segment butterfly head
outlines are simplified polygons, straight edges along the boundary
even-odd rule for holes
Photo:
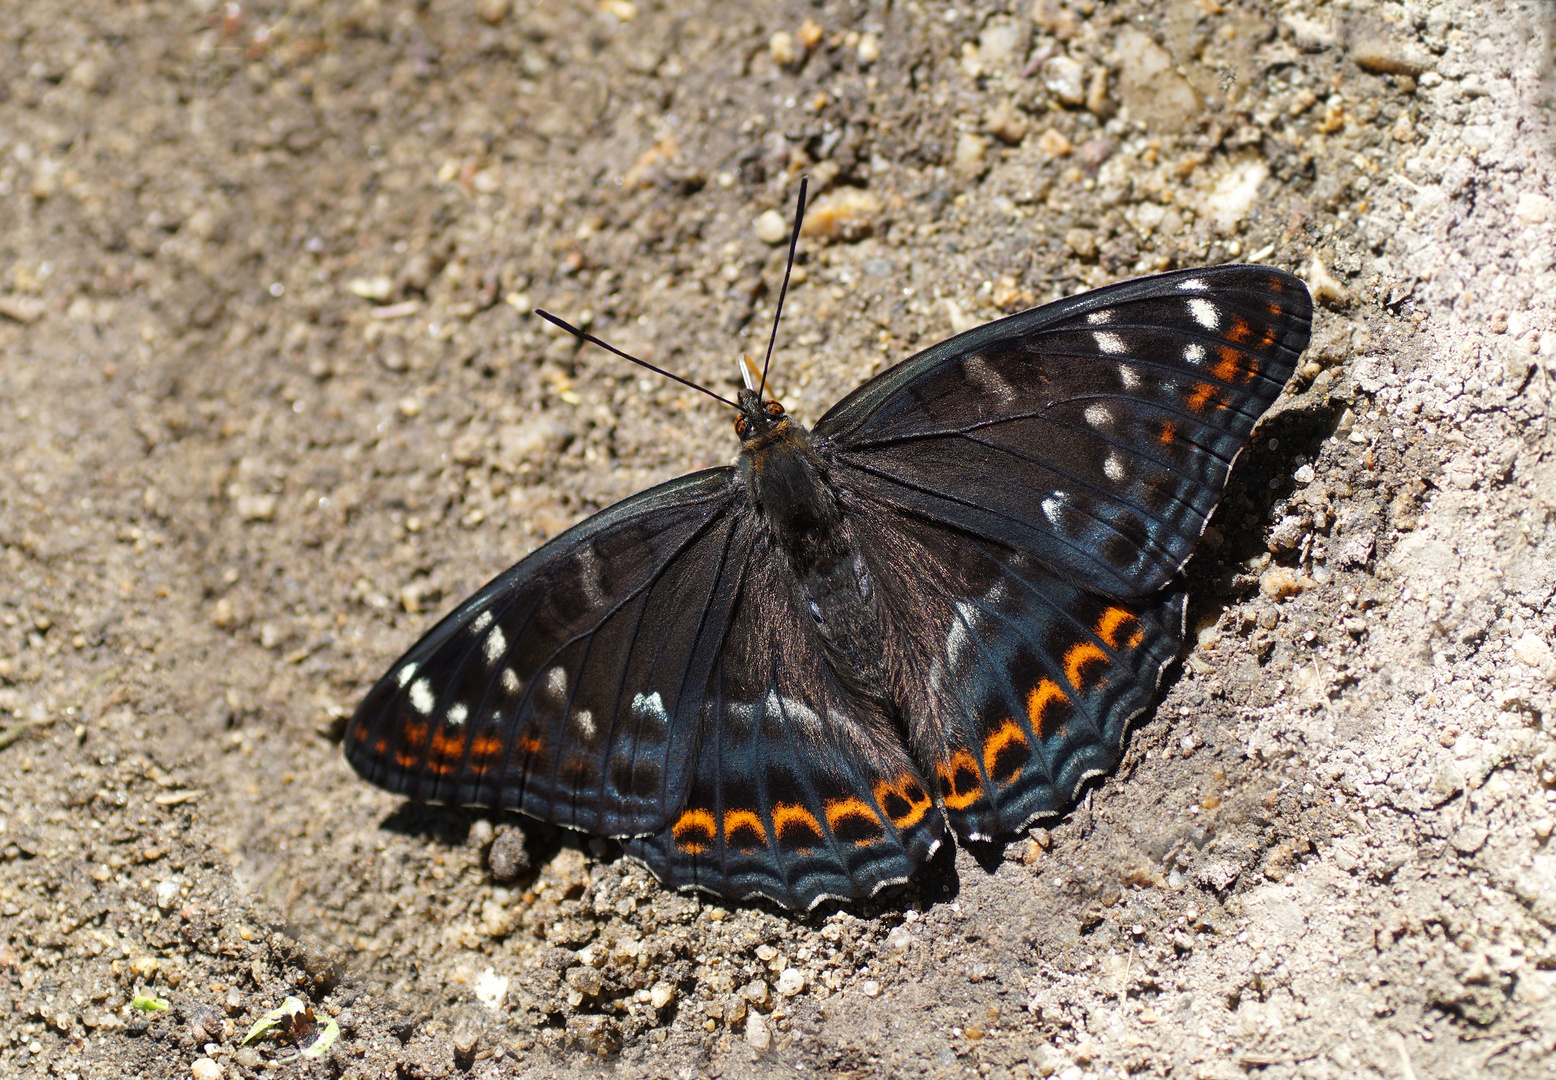
[[[735,421],[735,430],[745,449],[753,452],[789,435],[792,424],[782,405],[776,400],[763,400],[758,391],[750,389],[741,389],[737,396],[740,414]]]

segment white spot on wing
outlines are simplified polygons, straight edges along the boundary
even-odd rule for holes
[[[515,670],[511,668],[505,668],[501,675],[501,684],[505,692],[511,695],[515,695],[519,693],[523,685]]]
[[[600,578],[600,569],[599,560],[591,545],[587,544],[580,548],[576,556],[580,573],[580,583],[587,599],[593,606],[601,606],[606,602]]]
[[[1044,499],[1040,504],[1044,514],[1055,527],[1063,527],[1062,516],[1064,508],[1063,495],[1061,491]]]
[[[1122,363],[1119,367],[1119,373],[1121,381],[1126,389],[1133,390],[1137,388],[1140,384],[1140,380],[1138,372],[1132,366]]]
[[[1083,414],[1087,423],[1095,427],[1108,426],[1112,421],[1111,411],[1105,406],[1100,404],[1093,404],[1086,407]]]
[[[573,713],[572,720],[574,726],[585,741],[590,741],[596,736],[597,730],[591,710],[585,709],[578,709]]]
[[[1088,323],[1095,325],[1103,324],[1111,321],[1114,313],[1110,310],[1100,310],[1092,312],[1087,315],[1087,319]]]
[[[505,636],[500,626],[493,626],[483,642],[483,655],[487,666],[495,665],[507,651],[507,644]]]
[[[470,629],[473,635],[477,636],[491,624],[493,616],[490,610],[484,610],[470,623]]]
[[[1098,347],[1102,352],[1113,355],[1127,353],[1127,348],[1122,338],[1116,333],[1109,331],[1095,331],[1093,335]]]
[[[1201,298],[1195,298],[1188,301],[1190,314],[1199,325],[1208,330],[1218,330],[1220,321],[1220,314],[1215,304],[1208,300]]]
[[[1185,347],[1183,358],[1186,362],[1194,364],[1199,364],[1203,362],[1206,354],[1203,346],[1197,343],[1192,343]]]
[[[631,711],[633,715],[641,719],[653,719],[662,724],[668,723],[668,716],[659,691],[654,691],[647,695],[640,693],[635,695],[631,704]]]
[[[965,378],[980,390],[1002,402],[1010,402],[1016,399],[1016,389],[986,362],[983,357],[974,354],[963,358],[961,362]]]
[[[413,678],[419,666],[418,662],[410,662],[400,669],[396,676],[397,685],[402,689]]]
[[[1104,463],[1104,471],[1108,478],[1116,482],[1120,482],[1124,479],[1126,471],[1123,463],[1116,453],[1109,453]]]
[[[468,717],[468,707],[463,703],[456,703],[449,708],[446,717],[447,723],[451,726],[457,727],[463,725]]]
[[[1191,278],[1179,283],[1178,288],[1183,291],[1204,291],[1208,290],[1208,284],[1202,279],[1193,279]]]
[[[409,696],[410,703],[415,710],[423,715],[430,715],[435,704],[435,697],[431,689],[429,681],[424,677],[415,681],[411,686]]]
[[[552,697],[559,699],[565,696],[567,688],[567,674],[561,666],[554,666],[545,673],[545,688]]]

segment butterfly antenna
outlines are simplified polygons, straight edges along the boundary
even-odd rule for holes
[[[794,222],[783,281],[775,312],[772,330],[758,388],[759,396],[764,392],[767,374],[773,352],[784,301],[789,283],[796,254],[797,246],[804,214],[808,184],[808,177],[801,177]]]
[[[584,341],[588,342],[631,362],[667,378],[696,390],[738,411],[740,406],[734,402],[696,383],[629,354],[592,335],[541,309],[534,309],[534,314],[542,318]]]

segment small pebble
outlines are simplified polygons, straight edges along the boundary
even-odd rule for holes
[[[774,63],[781,67],[786,67],[795,64],[800,58],[801,52],[793,36],[785,31],[778,31],[773,34],[769,41],[769,52]]]
[[[1053,128],[1045,130],[1039,141],[1039,148],[1050,157],[1058,157],[1068,155],[1072,150],[1072,145],[1069,139]]]
[[[985,116],[985,128],[993,135],[1008,144],[1014,145],[1020,143],[1027,133],[1029,126],[1026,116],[1016,109],[1008,98],[994,105]]]
[[[807,213],[802,229],[802,235],[830,241],[852,242],[867,236],[873,231],[876,219],[883,207],[879,195],[865,189],[848,186],[832,190],[819,197]]]
[[[789,967],[782,972],[777,981],[776,988],[779,994],[784,997],[794,997],[804,990],[806,981],[804,973],[797,968]]]
[[[1311,483],[1315,478],[1315,470],[1311,464],[1304,464],[1295,471],[1293,475],[1294,482],[1305,486]]]
[[[798,30],[797,37],[800,45],[808,52],[813,51],[821,43],[823,36],[822,27],[811,18],[807,17]]]
[[[879,982],[875,980],[867,980],[860,984],[860,989],[863,994],[868,997],[873,998],[877,997],[881,991],[881,986]]]
[[[192,1064],[190,1070],[193,1080],[220,1080],[223,1074],[222,1067],[212,1059],[206,1057],[196,1058]]]
[[[1079,228],[1073,228],[1066,231],[1064,239],[1066,243],[1075,254],[1082,258],[1089,258],[1095,256],[1097,249],[1095,237],[1091,231]]]
[[[676,990],[674,986],[667,982],[662,981],[655,984],[650,991],[650,1003],[656,1011],[664,1009],[676,999]]]
[[[857,55],[860,63],[866,65],[874,63],[880,56],[879,42],[875,34],[866,33],[861,36],[857,49]]]
[[[488,865],[494,878],[500,882],[512,881],[531,870],[531,862],[525,846],[525,836],[522,830],[510,824],[497,827],[487,858]]]
[[[1086,99],[1085,69],[1079,62],[1067,56],[1056,56],[1044,63],[1042,73],[1045,87],[1064,104],[1074,106],[1082,105]]]
[[[1425,71],[1428,65],[1427,60],[1413,50],[1395,43],[1385,38],[1364,36],[1350,45],[1349,52],[1352,59],[1362,69],[1374,74],[1404,75],[1414,77]]]
[[[745,1037],[748,1044],[758,1052],[764,1052],[768,1050],[771,1044],[771,1032],[762,1014],[752,1011],[746,1016],[745,1031]]]
[[[959,135],[954,153],[954,168],[965,176],[979,176],[987,167],[986,154],[989,140],[981,136],[967,132]]]
[[[757,238],[764,243],[771,245],[780,245],[789,239],[789,226],[784,216],[776,210],[771,209],[766,211],[757,218],[754,227]]]

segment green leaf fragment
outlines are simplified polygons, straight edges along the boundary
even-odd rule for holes
[[[339,1034],[339,1028],[335,1019],[330,1018],[323,1031],[311,1045],[301,1051],[303,1057],[318,1057],[324,1054],[337,1038]]]
[[[168,1001],[153,996],[143,995],[134,995],[131,1004],[132,1008],[144,1013],[157,1013],[166,1011],[171,1007]]]
[[[291,1017],[303,1013],[307,1008],[299,998],[289,996],[283,1002],[281,1006],[266,1013],[253,1025],[247,1035],[241,1040],[240,1045],[246,1045],[263,1035],[284,1024],[289,1028]]]

